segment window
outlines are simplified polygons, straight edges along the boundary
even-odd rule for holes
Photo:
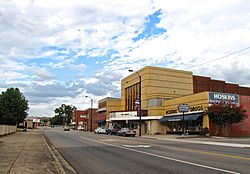
[[[148,107],[153,107],[162,106],[162,103],[163,99],[161,98],[151,98],[153,99],[148,99],[147,103],[148,105]]]
[[[136,110],[135,101],[135,99],[139,99],[139,83],[136,84],[125,89],[126,93],[125,96],[126,94],[126,110]]]

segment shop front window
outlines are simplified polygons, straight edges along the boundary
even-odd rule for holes
[[[200,132],[200,131],[202,127],[203,118],[201,117],[200,117],[196,120],[190,121],[186,121],[184,124],[186,125],[186,129],[187,133],[196,133]],[[177,121],[179,122],[167,122],[167,133],[181,133],[183,128],[183,122],[181,121]]]

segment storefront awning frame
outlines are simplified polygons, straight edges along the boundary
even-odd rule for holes
[[[176,122],[183,121],[183,114],[181,113],[177,113],[179,114],[175,114],[167,115],[163,117],[158,121],[162,122]],[[187,112],[189,113],[185,113],[184,116],[184,121],[194,121],[198,119],[198,118],[203,116],[204,115],[203,112]]]

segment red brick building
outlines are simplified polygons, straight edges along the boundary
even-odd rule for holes
[[[88,120],[89,120],[88,113],[88,112],[84,110],[75,110],[74,112],[73,110],[72,117],[72,123],[77,130],[78,126],[83,126],[84,130],[87,130],[88,128],[88,123],[89,125]]]
[[[248,117],[241,123],[236,124],[232,125],[230,133],[230,136],[249,136],[250,134],[250,96],[246,96],[240,95],[240,105],[242,105],[244,110],[246,110],[246,115],[248,115]]]
[[[73,111],[72,116],[72,123],[77,130],[78,126],[81,126],[85,129],[83,130],[90,131],[91,129],[90,130],[91,120],[92,122],[92,131],[98,127],[98,122],[99,118],[96,111],[98,110],[95,108],[89,108],[85,110],[77,110]],[[91,110],[92,111],[92,121],[91,119]]]
[[[193,79],[193,92],[194,94],[197,93],[208,91],[225,93],[229,93],[243,95],[250,96],[250,88],[246,87],[242,87],[237,84],[227,83],[224,81],[211,79],[210,77],[196,76],[194,74]]]
[[[211,79],[210,77],[194,76],[193,77],[193,91],[194,93],[198,93],[206,91],[210,91],[217,92],[225,93],[238,94],[239,96],[239,102],[243,109],[247,111],[246,114],[248,117],[242,122],[237,124],[233,124],[229,133],[229,136],[250,136],[250,88],[246,87],[242,87],[237,84],[226,83],[225,81]],[[216,127],[210,122],[211,127],[210,128],[210,133],[214,136]]]

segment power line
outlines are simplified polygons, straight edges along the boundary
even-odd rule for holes
[[[190,67],[191,68],[192,68],[206,64],[208,64],[214,61],[216,61],[230,56],[238,53],[244,51],[248,49],[250,49],[250,45],[249,47],[247,47],[243,49],[237,51],[226,55],[219,58],[214,59],[210,61],[204,62],[200,64]]]

